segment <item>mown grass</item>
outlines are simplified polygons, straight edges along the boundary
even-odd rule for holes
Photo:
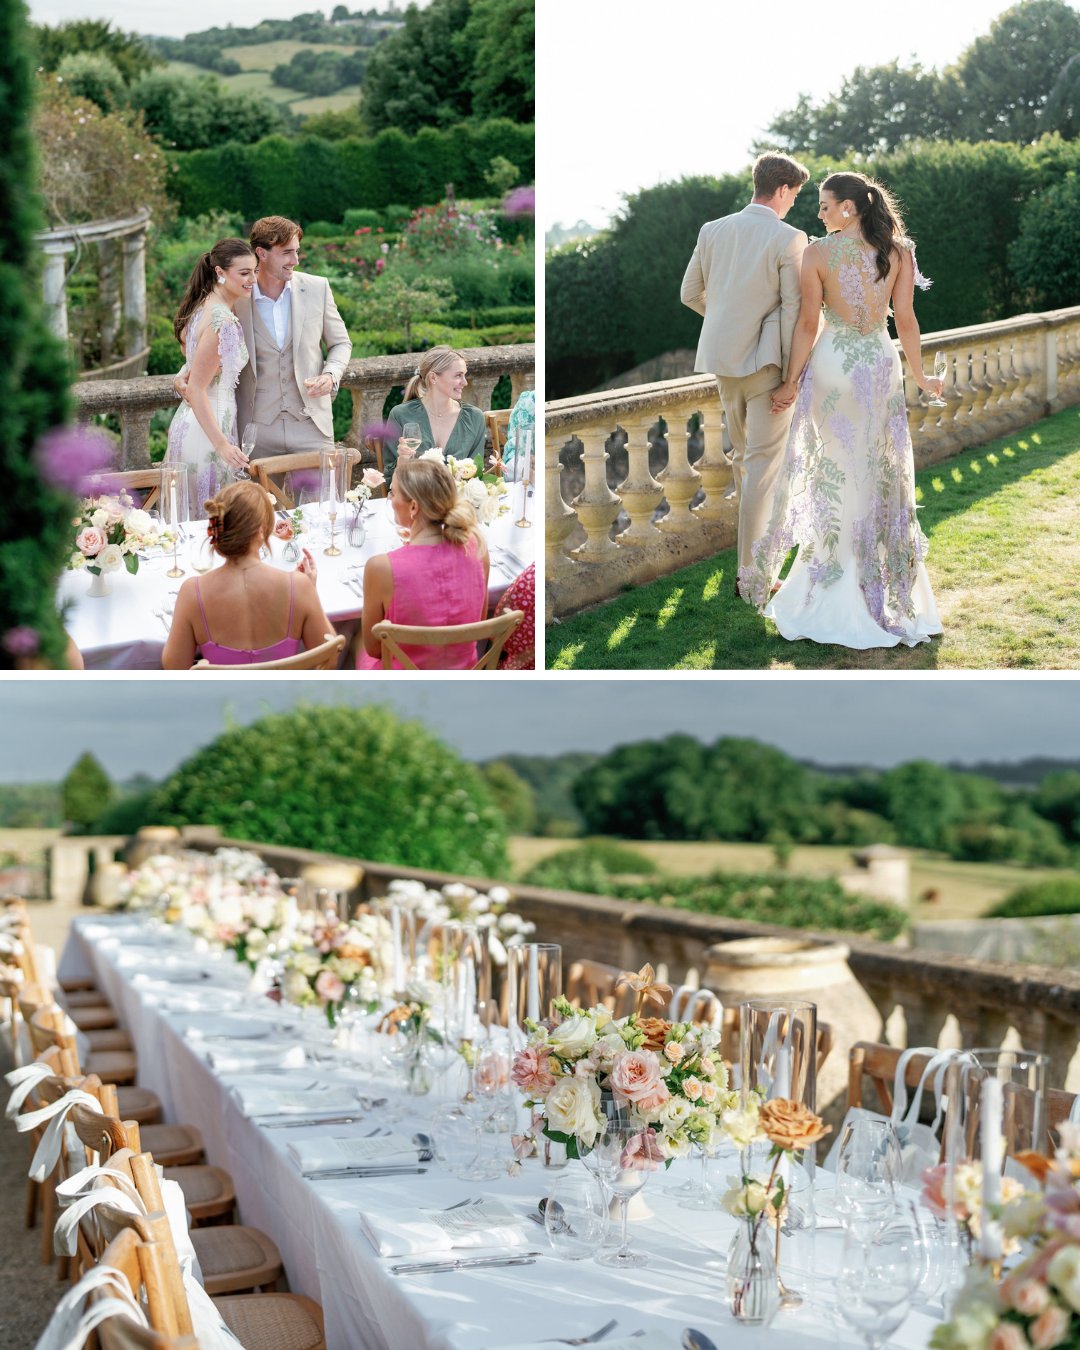
[[[1080,669],[1080,411],[1073,407],[1040,422],[1020,434],[963,453],[917,474],[916,482],[922,524],[930,542],[929,569],[945,631],[942,637],[914,648],[901,647],[864,652],[781,638],[773,625],[732,594],[736,552],[731,549],[551,627],[547,634],[547,664],[550,669],[772,669],[852,669],[882,671],[953,669]]]
[[[275,65],[288,63],[294,53],[302,50],[350,52],[357,49],[336,44],[304,43],[293,40],[282,40],[247,46],[235,46],[223,50],[224,55],[237,60],[243,68],[239,74],[215,77],[232,92],[256,94],[290,106],[295,113],[306,115],[329,111],[343,111],[355,105],[362,96],[361,85],[346,86],[331,95],[311,96],[300,90],[273,84],[270,77]],[[166,67],[169,71],[189,77],[205,75],[207,71],[191,63],[172,60]]]

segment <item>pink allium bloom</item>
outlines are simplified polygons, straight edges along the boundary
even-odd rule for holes
[[[319,972],[315,982],[315,991],[324,1002],[340,1002],[345,992],[345,985],[341,978],[332,971],[325,969]]]
[[[555,1085],[556,1078],[550,1067],[550,1055],[544,1046],[528,1046],[516,1054],[512,1067],[511,1077],[516,1086],[522,1090],[531,1094],[544,1095]]]
[[[502,208],[505,215],[512,218],[524,216],[535,215],[535,191],[533,187],[521,186],[510,191],[504,199]]]
[[[93,476],[112,467],[116,453],[116,446],[104,433],[82,426],[59,428],[49,432],[39,440],[34,451],[34,458],[42,478],[52,487],[78,495],[86,493]]]
[[[648,1112],[658,1109],[670,1096],[662,1077],[659,1061],[654,1052],[646,1050],[636,1050],[623,1052],[615,1057],[610,1077],[612,1089],[617,1096],[637,1106],[641,1111]]]
[[[644,1129],[638,1134],[634,1135],[624,1149],[620,1161],[622,1167],[631,1170],[655,1170],[664,1165],[665,1159],[652,1129]]]
[[[105,535],[101,530],[89,525],[78,533],[75,542],[76,546],[86,557],[94,557],[104,548],[107,542]]]
[[[39,635],[34,628],[27,626],[18,626],[10,629],[4,634],[2,641],[3,648],[11,655],[17,657],[34,655],[40,647]]]

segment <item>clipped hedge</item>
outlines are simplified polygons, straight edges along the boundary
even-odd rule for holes
[[[588,840],[577,846],[557,851],[532,866],[521,878],[522,883],[550,888],[604,894],[612,884],[612,878],[618,876],[645,877],[657,873],[656,864],[646,854],[611,840],[598,838]]]
[[[500,119],[478,124],[461,124],[445,130],[425,128],[411,138],[392,128],[367,141],[351,138],[335,142],[304,135],[297,137],[271,136],[251,145],[232,144],[170,156],[174,167],[167,186],[182,215],[194,216],[213,211],[237,211],[249,220],[272,212],[298,219],[330,220],[341,217],[344,203],[363,203],[364,209],[400,212],[402,199],[418,204],[443,199],[447,182],[452,182],[458,197],[483,196],[490,162],[500,154],[521,166],[523,175],[532,180],[534,159],[533,128]]]
[[[1022,918],[1080,913],[1080,877],[1063,877],[1055,879],[1032,883],[1014,890],[989,912],[987,918]]]

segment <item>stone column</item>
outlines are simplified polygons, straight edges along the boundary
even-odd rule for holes
[[[1044,337],[1043,354],[1045,390],[1047,413],[1053,410],[1058,396],[1058,330],[1052,325],[1047,327]]]
[[[474,402],[481,411],[490,410],[493,391],[500,377],[499,373],[471,376],[466,395],[466,401]]]
[[[513,408],[522,392],[531,389],[535,389],[535,370],[531,368],[527,370],[514,369],[510,372],[511,382],[511,390],[510,407]]]
[[[141,229],[123,239],[123,300],[125,343],[123,356],[132,357],[147,346],[147,320],[145,258],[146,230]]]
[[[71,243],[49,243],[42,246],[45,259],[43,282],[43,294],[49,330],[58,338],[66,340],[69,334],[66,307],[66,255],[74,249]]]
[[[152,410],[132,409],[120,409],[121,433],[121,451],[119,468],[123,470],[149,468],[151,464],[149,453],[149,439],[150,425],[153,414]]]
[[[585,474],[585,487],[572,504],[588,537],[585,543],[574,550],[573,556],[583,562],[603,561],[618,552],[609,535],[610,528],[619,511],[620,501],[607,484],[606,468],[608,456],[605,447],[609,432],[605,426],[592,425],[577,432],[583,444],[583,463]]]
[[[644,411],[636,415],[630,414],[622,421],[627,434],[628,475],[618,488],[623,508],[630,517],[630,525],[616,536],[615,544],[626,547],[642,546],[655,536],[652,515],[664,495],[662,486],[652,475],[649,467],[650,431],[655,419],[651,411]]]
[[[701,484],[700,473],[690,466],[688,455],[688,434],[685,430],[684,412],[677,409],[668,421],[668,464],[658,475],[670,508],[668,514],[657,521],[657,528],[665,531],[682,532],[692,527],[696,520],[690,510],[690,503]]]
[[[121,291],[121,251],[117,239],[101,240],[99,247],[99,303],[101,311],[100,352],[102,364],[109,364],[114,358],[122,323],[123,311]]]
[[[345,443],[361,449],[364,443],[364,427],[382,422],[382,408],[386,396],[385,391],[378,391],[365,383],[357,387],[350,387],[349,391],[352,399],[352,413],[350,427],[345,438]]]
[[[729,461],[723,450],[722,414],[720,404],[716,403],[699,413],[705,452],[697,465],[697,472],[706,494],[704,502],[693,512],[697,519],[712,524],[737,526],[738,509],[733,494],[733,478]]]
[[[561,491],[562,465],[559,458],[559,436],[547,443],[544,460],[545,472],[545,569],[547,577],[554,578],[566,575],[572,568],[572,564],[564,551],[564,545],[576,522],[575,512],[566,504]]]

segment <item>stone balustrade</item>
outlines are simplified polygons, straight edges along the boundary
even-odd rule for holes
[[[984,1047],[999,1047],[1005,1042],[1049,1055],[1049,1085],[1080,1092],[1080,972],[1027,965],[983,962],[963,957],[930,953],[846,935],[851,969],[880,1014],[883,1040],[896,1044]],[[676,984],[701,977],[707,948],[715,943],[743,937],[792,936],[792,930],[643,903],[618,901],[598,896],[515,885],[513,909],[536,925],[538,940],[559,943],[567,953],[634,970],[649,961]],[[225,839],[213,828],[191,826],[183,831],[185,845],[210,850],[227,843],[257,851],[281,876],[296,876],[305,864],[331,861],[329,854]],[[393,878],[416,878],[435,888],[461,880],[482,890],[492,882],[348,858],[363,870],[363,878],[350,897],[355,904],[384,894]],[[835,941],[834,936],[800,933],[823,942]],[[845,1057],[849,1047],[841,1045],[836,1052]]]
[[[171,376],[149,376],[124,380],[101,380],[76,385],[73,391],[78,418],[84,421],[94,416],[118,415],[121,429],[121,450],[117,470],[149,468],[149,435],[151,419],[156,411],[176,406]],[[416,369],[417,353],[355,359],[348,364],[341,384],[352,396],[352,418],[345,444],[362,447],[364,427],[383,422],[383,405],[392,388],[403,386]],[[535,362],[535,345],[521,344],[463,350],[469,370],[469,382],[464,398],[482,409],[490,408],[493,389],[503,375],[511,377],[510,407],[523,389],[532,387]]]
[[[722,409],[714,378],[701,375],[555,401],[545,406],[547,620],[611,599],[629,585],[649,581],[733,546],[738,522],[730,470],[723,448]],[[931,371],[936,351],[946,354],[945,407],[931,407],[905,368],[905,387],[915,463],[917,470],[969,448],[1013,433],[1051,413],[1080,402],[1080,307],[923,335],[924,366]],[[657,518],[656,510],[665,499],[670,510]],[[630,522],[613,533],[616,518]]]

